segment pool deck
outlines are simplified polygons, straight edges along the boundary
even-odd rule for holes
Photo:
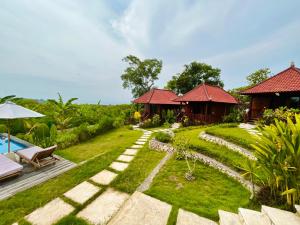
[[[63,173],[77,166],[78,165],[74,163],[58,156],[57,156],[60,160],[54,165],[48,166],[41,169],[36,170],[31,166],[27,164],[22,164],[24,167],[23,174],[18,177],[13,178],[0,182],[0,200],[2,200],[12,196],[21,191],[23,191],[34,186],[46,181]]]

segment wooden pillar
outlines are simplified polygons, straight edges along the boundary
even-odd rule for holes
[[[207,115],[208,107],[208,103],[206,101],[205,112],[205,122],[207,122]]]

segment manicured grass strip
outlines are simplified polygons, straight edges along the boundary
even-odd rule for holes
[[[66,217],[61,220],[54,225],[90,225],[86,222],[85,221],[85,220],[78,218],[74,215],[70,215]]]
[[[207,129],[206,128],[206,133],[220,137],[226,140],[241,146],[247,149],[252,150],[251,144],[255,144],[256,143],[256,139],[255,136],[249,133],[245,130],[238,127],[228,127],[214,126]]]
[[[199,138],[199,134],[204,130],[204,127],[199,127],[201,128],[189,130],[185,130],[181,132],[176,133],[175,139],[183,136],[189,139],[190,148],[205,155],[209,156],[221,162],[235,170],[239,171],[238,167],[239,168],[243,168],[245,166],[246,162],[246,157],[245,157],[238,153],[231,150],[224,146],[219,145],[214,143],[208,142]]]
[[[212,168],[200,163],[196,163],[195,175],[196,179],[193,181],[187,181],[184,176],[187,171],[187,166],[185,161],[183,160],[178,161],[173,158],[166,163],[166,164],[155,179],[150,189],[145,193],[171,204],[176,207],[185,209],[200,215],[218,221],[218,209],[229,210],[227,211],[237,212],[238,207],[249,207],[250,205],[249,199],[250,193],[242,186],[237,182],[223,174]]]
[[[100,171],[108,167],[126,148],[121,145],[123,144],[107,138],[106,142],[115,142],[120,144],[118,146],[113,144],[113,147],[107,149],[107,152],[102,155],[91,160],[86,163],[79,166],[55,178],[51,179],[46,182],[34,187],[19,193],[12,197],[6,200],[0,201],[0,225],[4,225],[11,224],[16,221],[20,219],[30,213],[37,208],[42,206],[53,199],[57,197],[61,196],[68,190],[87,179],[91,177]],[[134,132],[130,135],[136,136],[140,136],[141,132]],[[132,140],[131,144],[134,142]]]
[[[129,130],[126,126],[118,129],[112,130],[104,134],[98,136],[81,144],[76,145],[65,149],[56,151],[56,155],[57,154],[67,159],[77,163],[88,159],[105,152],[113,150],[116,150],[121,147],[126,148],[130,146],[142,135],[142,131]]]
[[[150,150],[147,146],[147,142],[144,147],[138,151],[138,152],[133,161],[131,161],[129,167],[114,180],[111,185],[112,186],[121,191],[129,193],[133,193],[136,189],[146,178],[160,161],[165,155],[166,153],[162,152],[158,152],[153,150]]]
[[[169,217],[167,224],[168,225],[176,225],[177,219],[179,208],[175,206],[173,206],[170,214]]]

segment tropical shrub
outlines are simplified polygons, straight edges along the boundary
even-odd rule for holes
[[[151,119],[147,119],[145,120],[144,120],[142,124],[140,126],[143,128],[148,128],[152,127],[152,120]]]
[[[274,110],[272,109],[266,109],[263,114],[262,118],[258,121],[258,124],[261,126],[273,124],[275,121],[275,119],[282,121],[287,121],[287,118],[289,118],[293,121],[295,121],[295,114],[300,113],[300,110],[298,109],[294,109],[285,107],[281,107]]]
[[[246,111],[244,109],[238,108],[233,108],[231,112],[227,115],[226,114],[223,118],[223,122],[228,123],[236,122],[240,122],[244,121]]]
[[[176,122],[176,118],[175,114],[173,110],[169,110],[169,109],[167,110],[163,110],[162,113],[162,120],[166,123],[172,124]]]
[[[0,133],[6,133],[7,132],[7,128],[6,125],[2,124],[0,124]]]
[[[69,147],[78,143],[79,143],[78,137],[75,133],[69,132],[61,132],[57,137],[56,143],[57,143],[59,149],[63,149]]]
[[[155,139],[159,141],[164,143],[168,143],[172,142],[173,138],[169,133],[165,132],[157,132],[155,135]]]
[[[300,114],[295,114],[294,116],[295,122],[288,116],[283,120],[275,119],[275,123],[270,125],[266,126],[260,128],[261,136],[259,136],[257,144],[253,146],[259,164],[265,171],[268,175],[268,185],[271,189],[272,196],[276,199],[278,195],[285,196],[286,203],[291,207],[300,202]]]
[[[134,113],[134,118],[135,122],[138,122],[136,123],[140,122],[141,118],[141,113],[137,111],[135,112]]]
[[[161,120],[159,115],[157,114],[155,114],[152,119],[152,125],[153,127],[157,127],[161,125]]]

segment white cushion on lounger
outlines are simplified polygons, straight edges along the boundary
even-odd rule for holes
[[[20,154],[31,160],[35,154],[35,153],[45,150],[37,146],[33,146],[35,147],[31,147],[21,150],[18,151],[18,154]]]
[[[0,177],[8,176],[8,175],[16,173],[22,170],[23,168],[23,166],[13,161],[5,156],[0,154]]]

